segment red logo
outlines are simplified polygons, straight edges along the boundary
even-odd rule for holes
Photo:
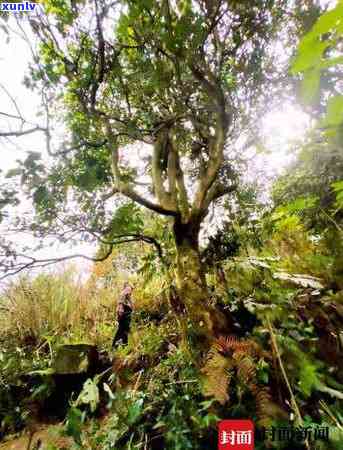
[[[219,422],[218,435],[218,450],[254,450],[254,423],[250,420],[224,420]]]

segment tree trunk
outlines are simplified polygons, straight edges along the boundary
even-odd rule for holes
[[[224,317],[214,308],[209,305],[209,293],[200,257],[198,240],[200,228],[200,223],[191,223],[183,224],[175,219],[174,228],[174,232],[177,252],[176,261],[176,284],[178,292],[186,307],[188,315],[199,333],[204,334],[214,335],[222,332],[226,325]]]
[[[197,302],[202,299],[206,298],[207,290],[205,278],[202,270],[200,258],[198,242],[199,228],[197,224],[184,224],[175,222],[174,229],[177,254],[176,259],[177,277],[176,281],[179,292],[182,297],[191,301]]]

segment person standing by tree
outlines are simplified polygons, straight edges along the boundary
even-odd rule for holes
[[[122,344],[126,345],[128,342],[128,336],[130,329],[131,317],[133,306],[131,296],[132,296],[133,288],[128,282],[125,282],[119,300],[116,311],[116,316],[118,323],[118,328],[113,340],[112,348],[116,348],[117,346]]]

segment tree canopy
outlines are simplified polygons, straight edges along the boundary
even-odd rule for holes
[[[139,240],[153,245],[163,259],[163,246],[152,236],[146,234],[138,205],[170,219],[176,246],[175,261],[163,261],[175,264],[177,289],[192,305],[202,303],[208,297],[199,250],[199,231],[210,207],[225,196],[233,197],[245,189],[244,169],[240,166],[246,148],[258,142],[260,117],[274,104],[294,95],[293,83],[288,71],[299,35],[311,27],[320,12],[316,2],[306,2],[300,7],[288,1],[266,0],[246,3],[238,1],[126,1],[115,3],[105,0],[74,1],[51,0],[44,2],[44,10],[29,18],[33,59],[25,85],[41,94],[45,126],[22,123],[22,129],[9,135],[17,136],[39,132],[45,137],[49,161],[45,161],[39,153],[31,152],[19,168],[7,175],[20,177],[26,194],[33,203],[35,213],[32,219],[17,218],[17,230],[30,231],[43,240],[48,237],[70,242],[79,240],[96,241],[102,250],[94,260],[108,257],[116,243]],[[54,258],[41,260],[14,248],[13,243],[4,240],[1,265],[6,276],[32,266],[45,266],[55,262]],[[18,201],[14,191],[6,188],[4,205]],[[29,41],[27,30],[20,28]]]

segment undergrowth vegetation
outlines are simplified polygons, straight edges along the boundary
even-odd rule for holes
[[[96,345],[100,353],[115,356],[105,373],[91,377],[70,399],[61,433],[73,438],[72,448],[103,449],[165,448],[169,449],[214,448],[217,444],[216,426],[219,419],[248,417],[254,420],[257,427],[329,426],[331,441],[311,443],[318,449],[339,449],[342,441],[342,390],[343,386],[342,345],[343,294],[341,280],[337,275],[337,257],[326,246],[324,233],[316,236],[302,224],[301,213],[290,205],[266,216],[259,238],[265,243],[261,249],[247,240],[238,252],[208,266],[207,280],[211,290],[210,302],[226,314],[229,324],[227,333],[215,339],[207,350],[192,332],[192,323],[186,315],[173,309],[173,285],[170,271],[160,265],[146,265],[149,250],[141,246],[127,252],[127,263],[138,255],[142,265],[128,272],[119,269],[116,263],[119,251],[108,261],[96,264],[87,280],[78,280],[71,266],[62,273],[42,274],[32,278],[22,278],[12,283],[2,295],[0,366],[1,428],[3,434],[20,430],[32,415],[32,410],[41,408],[59,388],[48,376],[58,345],[84,342]],[[134,284],[134,313],[128,345],[120,347],[113,353],[110,347],[115,328],[115,309],[121,284],[128,277]],[[256,448],[287,448],[288,443],[267,441],[256,442]],[[304,442],[295,442],[293,448],[303,448]],[[243,235],[243,231],[236,228],[235,235]]]

